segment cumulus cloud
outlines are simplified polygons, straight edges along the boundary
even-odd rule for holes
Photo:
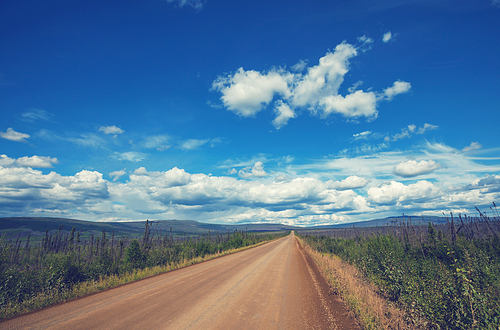
[[[465,153],[480,149],[482,148],[481,144],[480,144],[477,142],[470,142],[472,143],[468,146],[463,148],[462,151],[463,152]]]
[[[101,126],[99,129],[99,131],[101,131],[105,133],[106,134],[111,134],[116,135],[125,133],[124,132],[124,130],[114,125],[112,126]]]
[[[147,186],[148,187],[153,186],[161,188],[165,188],[181,186],[185,185],[191,182],[191,175],[182,169],[175,167],[167,171],[163,172],[155,171],[151,172],[147,171],[145,167],[140,167],[133,172],[130,176],[131,182],[135,185]]]
[[[285,103],[281,100],[279,100],[276,104],[275,108],[274,110],[277,116],[273,121],[273,125],[278,129],[287,124],[289,119],[294,118],[295,118],[296,115],[289,105]]]
[[[399,81],[394,82],[392,86],[384,90],[384,94],[387,100],[391,100],[396,95],[408,92],[411,88],[411,84],[410,83],[398,80]]]
[[[259,112],[263,110],[276,98],[274,109],[277,118],[273,121],[274,126],[278,129],[287,124],[288,120],[295,117],[299,109],[306,109],[313,115],[326,118],[333,114],[338,114],[349,120],[355,120],[364,116],[368,121],[376,119],[378,115],[377,107],[379,102],[392,99],[396,95],[409,91],[411,87],[410,83],[399,80],[380,94],[371,91],[367,92],[356,89],[363,83],[359,81],[348,89],[349,94],[340,95],[339,90],[349,69],[349,61],[359,53],[368,50],[374,40],[365,36],[358,38],[361,44],[359,47],[344,42],[336,46],[334,52],[327,52],[325,56],[321,57],[318,64],[308,68],[305,73],[307,63],[302,60],[292,67],[294,73],[281,68],[273,69],[267,72],[262,72],[240,68],[236,72],[220,76],[212,83],[212,89],[222,93],[221,101],[227,109],[242,117],[253,117]]]
[[[392,38],[392,34],[389,30],[389,32],[386,32],[383,36],[382,41],[385,43],[389,42]]]
[[[19,159],[15,160],[15,165],[19,166],[37,168],[52,168],[53,164],[57,164],[58,162],[57,158],[53,158],[44,156],[38,156],[34,155],[36,156],[28,157],[26,156],[18,158]]]
[[[0,137],[5,139],[17,142],[21,142],[26,143],[28,138],[30,137],[30,135],[14,131],[12,128],[9,128],[5,131],[7,132],[0,132]]]
[[[322,117],[324,118],[328,117],[332,113],[337,113],[342,115],[347,118],[365,117],[370,121],[374,119],[378,116],[378,112],[376,109],[376,97],[375,93],[371,92],[356,91],[356,92],[346,95],[347,96],[337,95],[327,96],[320,101],[320,105],[323,109]]]
[[[0,209],[6,211],[15,212],[12,214],[26,214],[40,210],[47,212],[67,212],[68,215],[73,211],[90,207],[96,203],[109,199],[110,195],[108,189],[107,181],[102,178],[102,174],[92,171],[82,171],[72,176],[62,176],[54,172],[47,174],[43,174],[40,170],[35,170],[29,167],[9,167],[7,168],[0,166]]]
[[[427,161],[422,159],[419,163],[415,160],[407,160],[409,161],[402,162],[395,166],[393,170],[393,174],[403,177],[413,177],[425,174],[431,173],[435,170],[441,168],[441,164],[438,163],[432,160]]]
[[[253,117],[272,101],[275,93],[279,93],[284,95],[289,93],[288,86],[288,82],[291,76],[280,71],[271,71],[265,74],[252,70],[246,71],[241,67],[237,72],[232,75],[218,77],[213,83],[213,88],[221,92],[223,95],[221,99],[226,107],[238,115],[244,117]]]
[[[428,181],[423,180],[412,184],[406,185],[400,182],[394,181],[382,184],[378,187],[372,187],[368,189],[368,200],[377,204],[388,205],[398,204],[403,205],[411,203],[419,203],[426,202],[434,198],[438,197],[440,193],[440,189]]]
[[[362,177],[354,176],[350,176],[345,179],[341,181],[330,182],[328,187],[338,190],[342,190],[357,189],[365,187],[365,186],[371,181],[367,179]]]
[[[104,180],[101,173],[93,171],[82,171],[72,176],[63,176],[54,172],[45,174],[30,167],[15,165],[16,159],[0,154],[0,215],[5,216],[17,214],[53,214],[58,211],[58,216],[84,216],[88,219],[140,219],[155,217],[161,219],[195,219],[201,221],[236,222],[277,222],[293,224],[317,224],[321,221],[346,221],[355,220],[373,218],[411,212],[434,212],[453,209],[465,209],[473,205],[484,205],[500,198],[500,178],[497,167],[487,167],[494,174],[476,177],[474,173],[486,170],[467,158],[467,154],[455,152],[445,146],[436,146],[425,151],[447,166],[430,180],[412,181],[408,184],[395,180],[383,182],[394,170],[393,164],[401,164],[405,175],[432,168],[432,163],[416,162],[414,170],[408,170],[409,164],[404,152],[390,152],[350,158],[337,158],[309,164],[294,165],[291,156],[278,158],[275,163],[281,168],[279,172],[272,169],[272,162],[255,160],[243,168],[239,177],[206,175],[201,173],[191,174],[177,167],[164,171],[148,171],[144,166],[129,172],[127,181],[118,179],[127,174],[125,169],[109,173],[109,180]],[[233,174],[237,174],[236,169],[243,163],[226,167]],[[333,174],[341,176],[342,180],[324,180]]]
[[[0,156],[0,166],[9,166],[14,164],[15,163],[15,159],[13,159],[4,154],[3,154],[1,155]]]
[[[265,177],[268,175],[265,171],[264,169],[264,165],[262,162],[258,161],[251,167],[247,167],[244,169],[240,170],[238,174],[242,178],[248,179],[251,178],[258,178]]]
[[[496,193],[500,192],[500,175],[494,175],[492,176],[487,176],[484,178],[474,180],[472,183],[466,186],[466,190],[475,189],[481,189],[486,193]]]

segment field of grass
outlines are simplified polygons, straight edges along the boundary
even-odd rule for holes
[[[500,329],[500,217],[494,208],[492,218],[481,213],[476,217],[450,217],[449,222],[443,225],[414,226],[410,218],[401,218],[399,222],[383,228],[350,229],[310,232],[298,236],[316,253],[317,263],[325,263],[322,267],[332,284],[352,307],[359,306],[358,316],[368,328],[394,329],[403,328],[443,329]],[[376,314],[374,306],[363,311],[361,307],[363,300],[369,301],[371,296],[384,297],[388,308],[394,308],[390,313],[387,309]],[[371,287],[371,294],[353,294],[357,287]],[[341,277],[342,272],[350,267],[354,267]],[[356,283],[347,284],[353,277]]]
[[[96,237],[92,234],[90,240],[82,239],[80,232],[74,228],[67,234],[61,228],[52,235],[47,231],[40,243],[33,244],[29,238],[25,241],[0,239],[0,318],[5,318],[93,292],[202,261],[286,235],[289,232],[263,233],[250,233],[236,230],[222,234],[208,232],[197,237],[175,237],[168,232],[160,236],[151,223],[146,222],[141,238],[125,238],[115,239],[114,232],[110,234],[103,230],[100,236]]]

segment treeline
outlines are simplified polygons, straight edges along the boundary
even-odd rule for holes
[[[317,251],[334,254],[360,269],[372,283],[376,284],[382,294],[404,309],[409,317],[409,324],[419,324],[428,329],[500,329],[500,218],[495,206],[492,218],[481,213],[476,217],[450,217],[447,224],[436,226],[429,222],[427,226],[413,225],[410,218],[404,218],[387,228],[343,229],[320,233],[303,235],[302,238]]]
[[[52,294],[69,290],[78,283],[95,280],[108,276],[125,274],[137,269],[176,264],[199,257],[239,248],[276,238],[278,234],[255,234],[237,230],[223,234],[209,232],[196,238],[174,237],[168,232],[160,236],[150,221],[147,221],[142,239],[117,238],[103,231],[99,237],[91,236],[90,240],[81,240],[80,232],[73,228],[69,233],[64,231],[62,225],[54,235],[47,232],[41,243],[34,245],[30,243],[30,237],[23,243],[19,238],[15,241],[0,240],[0,308],[21,303],[43,293]]]

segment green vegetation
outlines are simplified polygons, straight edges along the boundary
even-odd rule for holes
[[[203,261],[210,255],[219,255],[225,251],[246,247],[283,236],[288,233],[262,234],[249,233],[237,230],[223,234],[209,232],[195,238],[175,238],[168,232],[161,237],[150,223],[146,222],[145,229],[141,239],[116,239],[113,232],[110,238],[104,230],[99,238],[92,235],[90,240],[82,240],[81,234],[73,228],[70,232],[64,232],[62,226],[53,236],[47,232],[41,243],[32,244],[29,237],[25,242],[0,239],[0,317],[4,318],[105,288],[177,268],[181,265],[192,264],[192,260]]]
[[[300,236],[304,241],[316,251],[335,255],[359,269],[370,281],[378,287],[379,292],[407,312],[409,325],[422,324],[427,329],[499,329],[500,319],[500,217],[494,208],[495,217],[488,217],[481,213],[477,218],[459,217],[444,225],[413,226],[410,219],[405,219],[389,227],[374,229],[345,229],[322,232]]]

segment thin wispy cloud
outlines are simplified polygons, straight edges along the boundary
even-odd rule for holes
[[[53,122],[53,114],[41,109],[40,109],[33,108],[28,110],[21,115],[22,120],[28,122],[42,121]]]
[[[135,162],[139,162],[143,161],[146,157],[146,155],[142,153],[133,151],[130,151],[126,152],[115,152],[112,156],[113,158],[124,161]]]
[[[205,5],[206,2],[202,0],[165,0],[169,3],[172,3],[181,8],[187,6],[192,8],[196,10],[202,10]]]

